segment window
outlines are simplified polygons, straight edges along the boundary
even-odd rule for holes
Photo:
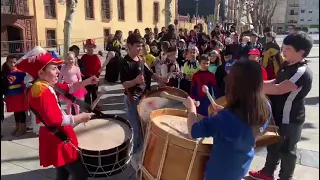
[[[104,28],[104,38],[107,38],[110,34],[110,29],[106,28],[108,29]]]
[[[153,16],[154,22],[154,23],[158,23],[159,21],[159,2],[154,2],[153,8],[154,12],[154,18]]]
[[[301,20],[300,18],[300,21],[304,21],[303,17]]]
[[[118,0],[118,20],[120,20],[124,21],[125,19],[125,11],[124,4],[124,0]]]
[[[101,0],[102,20],[110,20],[111,18],[111,10],[110,6],[111,8],[110,0]]]
[[[47,47],[55,47],[57,46],[56,35],[56,29],[46,29],[46,43]]]
[[[137,0],[137,20],[138,22],[142,22],[142,0]]]
[[[309,19],[308,20],[308,21],[312,21],[312,18],[311,18]]]
[[[85,0],[85,18],[88,19],[94,19],[94,7],[93,0]]]
[[[305,10],[301,10],[301,13],[305,13]]]
[[[294,15],[294,10],[290,10],[290,15]]]
[[[45,16],[46,19],[55,19],[56,17],[56,0],[44,0]]]
[[[308,12],[311,13],[312,13],[312,9],[311,11]]]

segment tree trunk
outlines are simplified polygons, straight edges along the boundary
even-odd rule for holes
[[[64,46],[63,51],[64,59],[67,59],[67,56],[68,50],[71,45],[71,37],[72,23],[75,10],[76,10],[77,0],[66,0],[66,14],[64,24]]]
[[[239,0],[240,7],[239,8],[237,20],[236,30],[239,32],[241,32],[241,19],[243,15],[244,3],[245,3],[244,0]]]

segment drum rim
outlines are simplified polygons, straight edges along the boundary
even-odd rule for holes
[[[122,149],[122,151],[126,151],[130,152],[130,149],[132,145],[133,141],[133,129],[129,121],[126,119],[118,115],[112,114],[104,114],[102,115],[95,115],[90,118],[92,119],[96,119],[100,118],[107,119],[114,119],[128,125],[129,128],[131,132],[127,140],[120,144],[120,145],[110,149],[102,150],[90,150],[84,149],[80,147],[79,148],[82,152],[83,153],[87,155],[96,155],[100,154],[105,155],[114,153],[118,152],[118,149]],[[128,153],[127,157],[130,156],[130,153]]]
[[[187,115],[187,111],[173,108],[162,108],[164,109],[159,109],[155,110],[150,113],[151,125],[150,132],[146,132],[148,133],[152,133],[160,138],[162,138],[166,139],[168,137],[163,136],[164,134],[168,134],[168,132],[167,132],[160,127],[156,125],[154,121],[151,120],[156,117],[158,116],[154,115],[155,113],[162,112],[162,115],[171,115],[163,112],[169,112],[176,111]],[[180,137],[176,135],[169,133],[170,138],[171,137],[169,144],[176,145],[180,147],[184,147],[184,148],[190,150],[194,150],[188,146],[195,146],[196,142],[196,141],[191,139]],[[199,147],[198,152],[207,153],[207,152],[211,152],[211,150],[213,146],[214,142],[213,143],[213,144],[201,144]],[[188,147],[186,147],[180,145],[182,144],[177,143],[177,139],[181,139],[184,144],[187,144]],[[198,120],[205,118],[202,115],[198,114]],[[155,130],[161,133],[160,134],[154,131]],[[206,151],[209,147],[210,151]],[[150,142],[146,142],[144,143],[148,143]]]
[[[142,100],[143,100],[149,96],[155,94],[155,93],[159,93],[163,91],[165,91],[169,89],[169,91],[177,91],[181,92],[181,94],[185,95],[185,98],[189,96],[188,93],[180,89],[173,87],[165,86],[167,87],[160,87],[157,89],[152,90],[143,95],[142,98],[141,98],[137,108],[139,117],[139,120],[143,121],[142,122],[146,121],[142,119],[140,115],[141,109],[141,104]]]

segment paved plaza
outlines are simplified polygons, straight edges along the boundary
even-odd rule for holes
[[[31,134],[26,135],[21,138],[17,139],[9,135],[14,125],[13,113],[6,113],[4,122],[2,125],[2,131],[5,137],[1,140],[1,180],[47,180],[54,179],[55,175],[55,170],[52,168],[47,168],[45,169],[39,166],[38,151],[38,139],[35,135]],[[313,87],[306,100],[306,120],[302,134],[302,138],[298,145],[299,151],[299,160],[298,158],[294,179],[297,180],[315,180],[319,179],[319,45],[315,45],[307,59],[310,60],[310,66],[313,72],[314,77],[313,82]],[[106,110],[105,113],[117,114],[126,117],[123,101],[123,90],[120,84],[108,84],[108,92],[102,99],[99,104],[101,108]],[[263,167],[266,155],[266,149],[264,148],[258,150],[251,166],[251,169],[257,170]],[[106,179],[109,180],[125,180],[129,179],[134,180],[133,176],[129,177],[134,172],[130,166],[125,172],[114,177]],[[246,180],[250,180],[250,178],[245,177]]]

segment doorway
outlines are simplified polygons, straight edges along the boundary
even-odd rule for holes
[[[9,44],[9,53],[12,54],[19,54],[23,53],[23,43],[24,45],[23,38],[23,33],[22,29],[12,26],[7,26],[7,40]]]

